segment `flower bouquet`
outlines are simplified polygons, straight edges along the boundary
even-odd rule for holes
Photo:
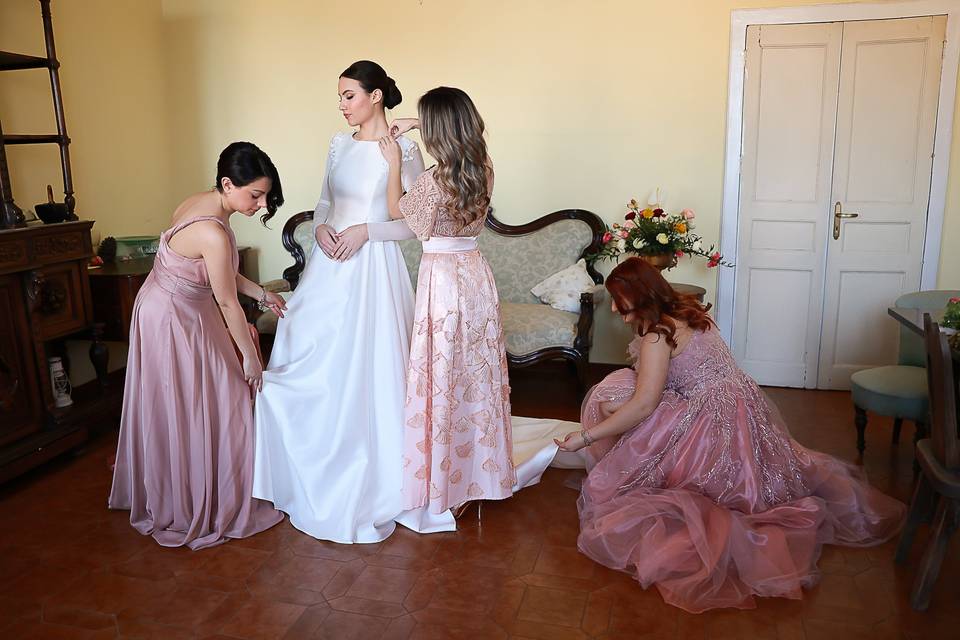
[[[635,254],[661,270],[675,267],[679,257],[696,255],[706,258],[708,267],[729,266],[734,264],[725,261],[713,244],[705,248],[702,238],[692,231],[696,226],[694,210],[684,209],[677,213],[668,213],[659,204],[659,189],[654,203],[642,208],[635,198],[630,201],[622,223],[615,223],[608,227],[603,237],[601,249],[594,255],[594,259],[615,259],[624,254]]]
[[[951,297],[946,306],[942,320],[940,324],[941,327],[949,329],[948,333],[954,333],[960,331],[960,297]]]

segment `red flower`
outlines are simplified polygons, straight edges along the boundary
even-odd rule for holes
[[[953,297],[949,299],[949,303],[952,304],[956,304],[960,303],[960,297]]]
[[[661,208],[657,208],[653,210],[654,216],[659,217],[663,215],[665,211]]]
[[[630,212],[629,210],[625,216],[625,220],[634,220],[636,216],[636,212],[631,210]]]
[[[683,257],[684,255],[683,251],[679,250],[678,249],[675,253],[675,256],[679,258]]]
[[[613,238],[613,236],[611,232],[605,232],[602,238],[602,242],[605,244],[610,242]]]

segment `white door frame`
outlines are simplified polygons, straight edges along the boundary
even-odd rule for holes
[[[895,2],[823,5],[762,9],[740,9],[731,11],[726,144],[725,148],[723,194],[721,214],[720,246],[725,258],[736,264],[738,243],[740,163],[742,144],[746,32],[748,25],[793,24],[820,22],[834,22],[947,15],[946,36],[941,74],[930,193],[920,287],[924,289],[935,289],[938,274],[948,175],[958,68],[960,64],[960,4],[955,0],[902,0]],[[722,335],[728,344],[732,344],[736,276],[735,269],[720,269],[718,277],[717,303],[714,315]]]

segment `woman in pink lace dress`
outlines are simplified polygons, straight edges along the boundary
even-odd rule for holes
[[[582,552],[599,563],[632,574],[644,588],[655,584],[666,602],[694,613],[722,607],[753,608],[754,596],[800,598],[802,588],[816,584],[821,545],[876,546],[894,536],[901,526],[906,506],[870,487],[858,467],[799,445],[753,379],[740,370],[705,310],[694,300],[676,294],[655,268],[635,257],[617,266],[605,282],[617,310],[639,333],[629,347],[635,367],[614,372],[593,389],[582,406],[582,432],[569,434],[559,445],[568,452],[586,447],[588,473],[578,502],[581,524],[578,546]]]
[[[483,137],[484,123],[469,97],[461,90],[441,86],[424,94],[418,102],[419,120],[396,121],[390,133],[396,135],[418,125],[427,150],[439,163],[422,174],[401,199],[400,150],[392,135],[381,140],[381,148],[389,165],[388,202],[391,218],[402,218],[423,243],[423,257],[419,271],[406,396],[403,493],[405,510],[427,505],[436,514],[470,501],[509,498],[516,478],[511,458],[512,450],[509,387],[498,294],[490,268],[477,247],[477,237],[484,225],[493,185],[493,172]]]

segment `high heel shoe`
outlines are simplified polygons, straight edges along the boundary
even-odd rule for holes
[[[482,508],[483,500],[470,500],[459,505],[451,510],[455,519],[459,520],[464,513],[475,503],[477,506],[477,515],[478,525],[482,520]]]

